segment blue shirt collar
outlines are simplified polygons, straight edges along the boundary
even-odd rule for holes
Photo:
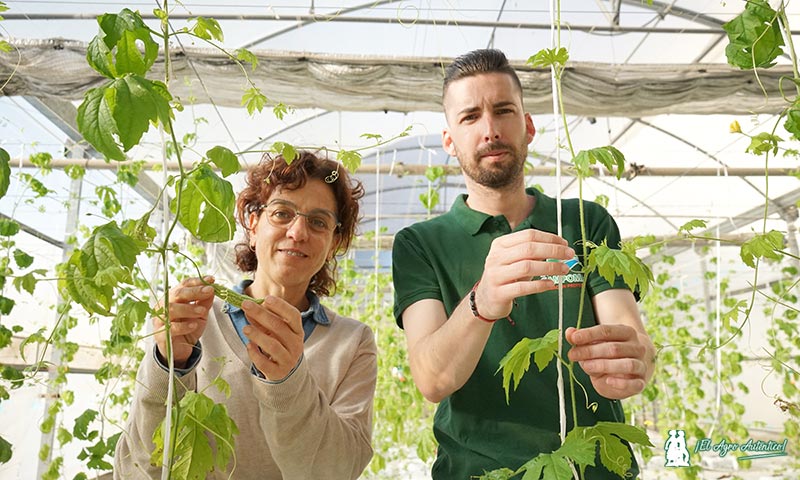
[[[318,296],[310,290],[306,292],[306,297],[309,301],[309,308],[301,313],[302,322],[304,331],[304,340],[308,339],[317,324],[324,325],[329,325],[330,321],[321,304]],[[243,327],[248,324],[247,320],[240,307],[234,306],[226,302],[222,310],[229,315],[239,336],[246,345],[249,341],[242,332]],[[244,279],[237,285],[232,289],[238,293],[244,293],[245,289],[253,283],[253,279]]]

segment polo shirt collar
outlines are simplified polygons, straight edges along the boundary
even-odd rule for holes
[[[516,230],[523,228],[536,228],[545,231],[556,231],[555,217],[550,213],[555,212],[555,200],[541,193],[537,188],[529,187],[525,190],[528,195],[533,195],[536,199],[533,209],[525,220],[518,226]],[[487,221],[493,218],[491,215],[471,209],[466,203],[468,196],[467,194],[462,194],[457,197],[452,206],[449,213],[453,215],[458,223],[468,232],[474,236],[482,230]]]

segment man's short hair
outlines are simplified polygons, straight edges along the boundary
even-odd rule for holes
[[[443,100],[450,83],[460,79],[480,74],[491,73],[501,73],[509,75],[517,86],[521,95],[522,89],[521,83],[513,67],[511,67],[506,57],[502,51],[495,49],[478,49],[459,56],[446,68],[443,86]]]

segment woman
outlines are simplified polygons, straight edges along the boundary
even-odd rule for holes
[[[236,290],[264,302],[243,301],[240,309],[213,297],[212,278],[185,280],[169,292],[173,358],[179,377],[175,385],[180,397],[187,391],[202,392],[225,406],[238,427],[233,457],[224,471],[214,470],[207,478],[264,479],[356,479],[370,461],[373,399],[377,375],[376,348],[370,328],[319,305],[319,297],[329,295],[335,287],[336,255],[347,251],[355,230],[363,187],[335,162],[303,151],[289,166],[283,158],[266,159],[248,172],[247,185],[237,199],[238,219],[245,229],[244,241],[237,246],[236,264],[244,272],[253,272],[253,280],[243,280]],[[150,466],[153,432],[164,417],[167,386],[166,340],[161,320],[153,318],[156,345],[153,353],[146,355],[137,375],[138,384],[127,430],[120,438],[115,457],[115,478],[156,478],[161,466]],[[229,398],[212,385],[219,376],[231,386]]]

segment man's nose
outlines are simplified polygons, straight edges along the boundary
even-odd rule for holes
[[[491,142],[496,141],[500,139],[500,134],[498,126],[496,120],[493,115],[484,115],[484,142]]]

